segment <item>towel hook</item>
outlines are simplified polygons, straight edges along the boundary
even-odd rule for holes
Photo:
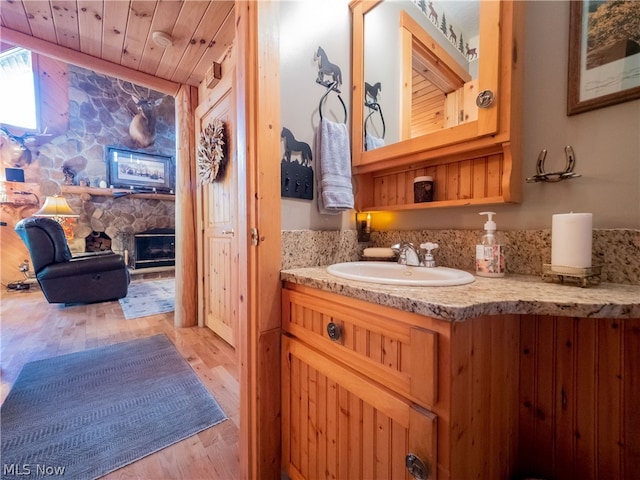
[[[386,132],[386,126],[384,118],[380,104],[376,102],[365,102],[365,106],[372,110],[366,117],[364,124],[364,132],[366,138],[367,130],[367,123],[370,117],[377,111],[380,115],[381,120],[382,124],[382,139],[384,139]]]
[[[565,148],[566,166],[564,171],[550,172],[545,172],[544,167],[544,163],[546,158],[547,150],[543,148],[538,157],[536,167],[536,176],[526,178],[527,183],[544,182],[557,182],[563,180],[579,177],[582,175],[573,172],[575,165],[575,154],[571,146],[568,144]]]
[[[327,89],[321,98],[319,102],[319,107],[318,107],[321,121],[323,119],[322,110],[322,104],[325,99],[329,93],[333,90],[337,91],[337,83],[339,82],[335,81],[327,85]],[[347,109],[345,104],[339,93],[338,93],[337,97],[342,105],[344,112],[345,117],[344,122],[346,125],[347,119]]]

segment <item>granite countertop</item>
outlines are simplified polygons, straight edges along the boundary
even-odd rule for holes
[[[414,287],[382,285],[343,279],[327,273],[326,266],[291,269],[281,271],[281,280],[310,287],[445,320],[460,321],[479,316],[502,314],[525,314],[603,318],[640,318],[640,286],[623,284],[603,283],[585,288],[567,284],[549,283],[536,276],[510,275],[500,278],[475,277],[474,283],[459,286],[439,287]]]

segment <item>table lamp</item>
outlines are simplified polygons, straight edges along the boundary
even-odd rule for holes
[[[66,198],[57,195],[53,196],[47,196],[43,205],[38,211],[33,214],[34,217],[48,217],[61,224],[65,233],[65,236],[69,239],[73,238],[73,231],[72,226],[66,224],[67,218],[80,217],[71,208],[67,202]]]

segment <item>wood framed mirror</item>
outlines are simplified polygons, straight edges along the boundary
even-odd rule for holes
[[[521,198],[522,133],[523,63],[519,53],[522,49],[525,2],[504,0],[474,2],[479,16],[478,47],[472,47],[472,40],[463,42],[463,53],[468,54],[467,48],[477,48],[479,60],[473,69],[459,68],[453,39],[444,35],[445,26],[453,22],[453,16],[446,12],[447,24],[442,20],[444,15],[430,21],[440,28],[433,32],[423,26],[414,25],[415,17],[402,14],[414,10],[424,17],[430,6],[438,9],[437,0],[355,0],[350,3],[352,14],[352,168],[356,185],[356,208],[361,211],[380,211],[411,210],[518,202]],[[456,101],[436,103],[428,123],[432,130],[424,131],[413,111],[419,82],[428,81],[438,97],[456,97]],[[414,202],[413,181],[420,176],[433,177],[434,193],[432,202]],[[384,144],[372,149],[365,149],[365,133],[386,133]],[[373,87],[382,74],[395,74],[398,80],[385,80],[375,101],[367,84]],[[389,31],[375,24],[375,16],[389,17],[394,26]],[[377,103],[384,114],[384,129],[375,123],[380,112],[364,103]],[[378,9],[390,7],[397,7],[395,13],[380,15]],[[378,40],[372,56],[369,52],[369,39]],[[370,79],[371,57],[378,72]],[[438,123],[432,120],[438,116],[451,118]],[[396,129],[397,140],[388,142]],[[390,53],[380,53],[386,45]],[[445,43],[434,41],[440,35]],[[484,102],[494,96],[479,108],[476,102]],[[390,97],[398,107],[391,107]]]
[[[426,2],[375,0],[355,0],[351,4],[353,26],[352,31],[353,64],[352,127],[353,166],[363,166],[440,148],[496,133],[498,129],[500,29],[500,2],[481,2],[477,0],[456,2],[456,9],[448,14],[443,9],[438,16],[438,2]],[[470,33],[455,30],[455,17],[475,18],[478,27],[466,27]],[[495,100],[485,108],[477,108],[476,100],[480,92],[491,92]],[[372,87],[377,88],[378,98],[371,96]]]

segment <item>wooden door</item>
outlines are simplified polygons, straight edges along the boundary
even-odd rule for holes
[[[235,133],[236,117],[234,108],[235,100],[231,81],[225,81],[218,84],[196,111],[197,124],[196,128],[198,140],[201,132],[214,120],[220,120],[224,125],[225,136],[226,166],[224,170],[214,182],[200,185],[198,193],[198,206],[201,237],[198,250],[199,282],[199,325],[207,326],[232,346],[236,347],[238,308],[238,245],[237,238],[238,204],[238,174],[235,150]]]
[[[408,455],[413,455],[425,465],[425,478],[433,479],[437,478],[436,459],[437,416],[393,394],[383,387],[363,377],[298,341],[284,336],[282,346],[282,392],[283,410],[282,433],[282,463],[291,479],[335,478],[344,479],[412,479],[406,465]]]

